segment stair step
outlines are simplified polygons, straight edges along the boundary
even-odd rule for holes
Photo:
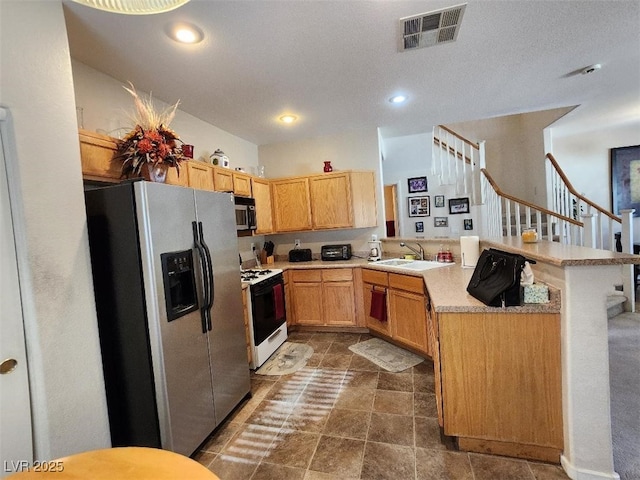
[[[624,304],[627,300],[627,296],[617,294],[607,296],[607,318],[609,319],[614,317],[624,312]]]

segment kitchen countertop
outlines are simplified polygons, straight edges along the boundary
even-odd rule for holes
[[[497,248],[506,251],[521,254],[526,257],[534,260],[558,266],[582,266],[607,265],[640,264],[640,255],[621,253],[586,247],[561,244],[557,242],[542,240],[535,243],[523,243],[521,237],[502,237],[482,240],[480,246]]]
[[[301,269],[351,268],[359,267],[406,275],[423,277],[432,302],[437,312],[456,312],[555,313],[560,312],[561,302],[559,289],[549,285],[550,302],[546,304],[527,304],[517,307],[500,308],[488,307],[468,294],[466,288],[473,273],[473,268],[461,268],[459,264],[423,271],[413,271],[380,265],[363,258],[353,258],[347,261],[329,261],[315,260],[307,262],[296,262],[280,261],[264,267],[280,268],[284,270]],[[536,243],[523,243],[520,237],[503,237],[481,240],[481,248],[497,248],[502,250],[521,254],[530,259],[560,267],[569,266],[584,266],[640,264],[640,256],[578,246],[566,245],[543,240]]]
[[[473,272],[473,268],[461,268],[459,264],[451,265],[424,271],[411,271],[382,265],[359,258],[353,258],[347,261],[326,261],[316,260],[308,262],[276,262],[268,267],[286,270],[306,269],[349,268],[359,267],[399,274],[420,277],[424,279],[429,295],[436,312],[479,312],[502,313],[560,313],[560,292],[557,288],[549,286],[551,302],[544,304],[527,304],[517,307],[509,307],[505,309],[487,306],[467,293],[466,288]]]

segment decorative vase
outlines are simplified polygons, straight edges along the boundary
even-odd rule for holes
[[[148,162],[142,169],[142,175],[145,180],[158,183],[165,183],[169,165],[164,163],[159,163],[155,164],[152,162]]]
[[[333,167],[331,166],[331,162],[329,161],[324,161],[324,169],[323,167],[324,172],[331,172],[333,171]]]

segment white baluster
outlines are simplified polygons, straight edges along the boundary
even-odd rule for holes
[[[583,230],[583,245],[587,247],[597,248],[596,229],[596,225],[593,214],[586,214],[581,217],[584,225]]]
[[[536,212],[536,226],[538,237],[538,238],[542,239],[543,237],[542,224],[542,214],[538,209]],[[549,217],[547,214],[547,232],[550,230],[551,226],[549,223]]]
[[[511,226],[512,228],[511,217],[511,202],[507,200],[505,200],[505,214],[507,231],[506,232],[506,236],[511,237],[512,235]]]
[[[436,167],[436,151],[437,153],[436,146],[436,138],[438,138],[436,135],[436,127],[435,125],[432,129],[431,155],[431,174],[434,178],[437,174]]]
[[[620,211],[620,216],[622,220],[622,229],[621,233],[622,249],[624,253],[633,253],[633,214],[636,209],[624,209]],[[625,265],[623,279],[623,290],[627,298],[627,302],[625,302],[625,310],[631,312],[635,311],[635,270],[633,265]]]

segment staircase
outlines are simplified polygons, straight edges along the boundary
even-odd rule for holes
[[[444,126],[436,126],[433,133],[432,173],[443,184],[455,185],[456,194],[468,196],[472,205],[478,206],[480,237],[520,237],[524,229],[534,228],[537,232],[538,238],[567,245],[585,246],[616,251],[615,233],[620,232],[623,252],[633,253],[633,210],[622,211],[620,216],[614,215],[577,192],[564,173],[551,153],[545,155],[545,169],[547,176],[548,206],[542,207],[503,192],[492,177],[486,167],[484,142],[474,143]],[[635,305],[635,282],[633,265],[626,265],[621,280],[624,299]],[[610,302],[618,301],[618,298],[612,298]]]

